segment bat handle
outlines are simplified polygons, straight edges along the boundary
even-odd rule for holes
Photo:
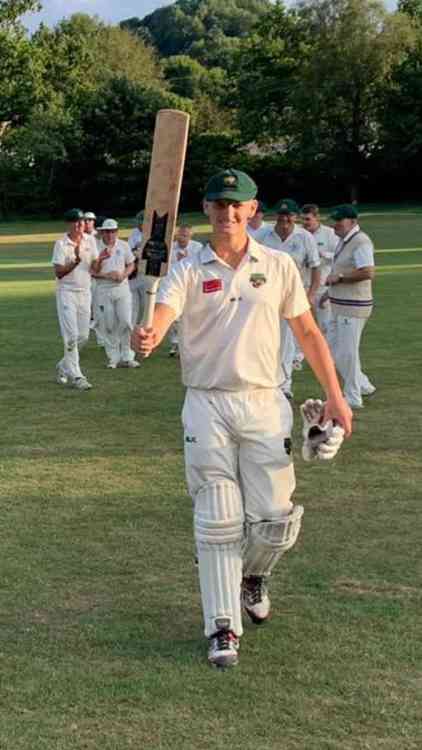
[[[144,278],[145,302],[141,326],[147,328],[152,327],[155,305],[157,292],[160,280],[161,278],[146,276]]]

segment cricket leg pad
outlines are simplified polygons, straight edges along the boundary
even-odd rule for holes
[[[196,495],[194,503],[194,522],[198,561],[201,595],[205,627],[205,635],[209,638],[220,630],[232,631],[238,638],[242,633],[240,593],[242,573],[242,546],[244,531],[244,518],[242,498],[238,487],[234,482],[221,480],[203,485]]]
[[[293,547],[299,535],[304,508],[300,505],[295,505],[288,515],[282,516],[279,520],[265,521],[248,524],[243,557],[243,577],[256,576],[269,576],[275,565],[283,554]]]

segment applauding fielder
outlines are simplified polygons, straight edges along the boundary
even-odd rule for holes
[[[91,301],[91,271],[98,254],[95,243],[84,232],[85,225],[83,212],[78,209],[71,209],[65,216],[68,226],[68,230],[64,237],[55,243],[52,260],[56,278],[56,302],[60,328],[64,343],[64,356],[56,366],[56,378],[58,383],[71,385],[78,390],[88,390],[92,387],[80,369],[79,350],[88,340],[89,336]]]

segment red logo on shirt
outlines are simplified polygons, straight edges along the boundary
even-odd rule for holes
[[[202,287],[203,291],[203,293],[213,293],[222,289],[222,280],[220,279],[210,279],[212,280],[203,281]]]

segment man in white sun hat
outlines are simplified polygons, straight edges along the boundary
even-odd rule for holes
[[[114,370],[117,366],[132,368],[138,367],[139,363],[135,360],[135,355],[130,346],[130,338],[132,327],[132,300],[128,282],[128,278],[134,269],[134,257],[128,243],[118,238],[118,223],[113,219],[105,219],[98,229],[102,239],[102,248],[94,267],[94,274],[97,281],[97,293],[98,313],[101,319],[101,329],[104,333],[104,346],[108,359],[108,367]]]

